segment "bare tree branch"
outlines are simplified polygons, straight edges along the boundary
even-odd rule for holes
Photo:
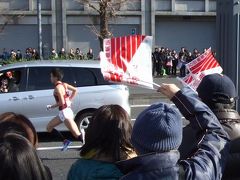
[[[91,8],[97,12],[100,13],[100,10],[95,7],[92,3],[91,0],[74,0],[77,2],[85,4],[90,8]]]
[[[20,13],[9,14],[9,11],[3,10],[1,10],[0,13],[0,18],[2,18],[4,20],[2,25],[1,23],[0,26],[0,33],[2,33],[8,24],[12,23],[16,18],[19,19],[19,18],[23,18],[25,15],[23,13],[21,14],[22,13],[18,14]]]
[[[101,35],[99,31],[96,27],[97,26],[91,25],[86,26],[95,34],[98,38],[102,36]]]
[[[103,49],[103,40],[112,36],[112,34],[109,29],[109,22],[111,19],[112,18],[117,17],[117,12],[120,11],[122,5],[130,2],[127,0],[100,0],[96,1],[96,0],[93,2],[93,0],[74,0],[80,3],[82,3],[86,5],[90,8],[96,11],[99,15],[100,26],[100,30],[97,29],[94,25],[90,26],[88,26],[92,31],[98,38],[100,43],[100,49]],[[97,6],[96,8],[96,3],[98,4],[99,8]],[[94,4],[95,2],[95,6]]]

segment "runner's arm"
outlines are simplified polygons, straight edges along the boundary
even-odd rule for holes
[[[51,105],[52,110],[53,109],[56,108],[60,106],[63,106],[65,102],[64,99],[64,93],[65,93],[62,87],[56,87],[56,91],[55,91],[59,99],[59,102],[53,105]]]
[[[66,83],[65,84],[66,88],[71,91],[72,91],[70,98],[69,96],[70,101],[72,101],[74,99],[78,92],[77,93],[77,88],[73,86]]]

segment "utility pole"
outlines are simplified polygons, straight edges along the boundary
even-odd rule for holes
[[[37,15],[38,31],[38,45],[39,57],[41,61],[43,59],[42,46],[42,20],[41,9],[41,5],[40,0],[37,0]]]
[[[233,81],[235,84],[238,96],[240,93],[240,69],[239,71],[240,65],[240,10],[240,1],[238,0],[217,0],[217,47],[217,56],[224,70],[224,74],[228,75]],[[240,113],[240,100],[238,100],[236,104],[236,108]]]

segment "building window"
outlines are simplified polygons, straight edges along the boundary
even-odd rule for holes
[[[209,0],[209,11],[212,12],[216,12],[216,0]]]
[[[67,0],[69,1],[65,1],[66,10],[75,11],[76,10],[80,11],[78,10],[83,11],[84,9],[84,4],[81,3],[76,1],[77,0]]]
[[[42,10],[51,10],[51,0],[40,0]],[[33,0],[33,9],[36,10],[37,8],[37,0]]]
[[[13,10],[29,10],[29,0],[24,0],[18,1],[20,0],[0,0],[0,10],[6,11]]]
[[[157,11],[171,11],[172,7],[172,2],[169,0],[156,0],[155,9]]]
[[[205,10],[205,0],[176,0],[176,2],[175,7],[176,11],[180,11],[195,12],[204,12]]]

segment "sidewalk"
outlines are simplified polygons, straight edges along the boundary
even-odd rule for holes
[[[129,87],[130,95],[129,101],[131,105],[146,104],[150,104],[154,101],[156,101],[162,99],[167,99],[165,96],[160,93],[159,94],[156,90],[152,90],[138,87]],[[181,84],[176,78],[168,77],[160,77],[158,78],[154,78],[154,82],[160,85],[160,84],[165,83],[173,83],[178,85],[181,86]]]

